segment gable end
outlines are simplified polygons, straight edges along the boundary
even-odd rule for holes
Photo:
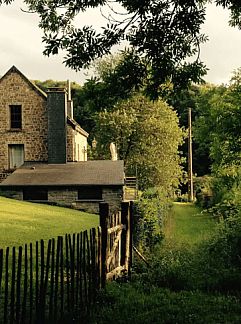
[[[17,73],[30,87],[42,97],[46,100],[47,98],[47,94],[43,91],[37,86],[33,83],[21,72],[14,66],[12,66],[4,75],[0,80],[1,83],[3,79],[12,73]]]

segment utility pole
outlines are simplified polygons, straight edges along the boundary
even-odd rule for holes
[[[193,180],[192,161],[192,125],[191,112],[191,108],[189,108],[188,111],[188,200],[189,202],[193,202],[194,198],[193,189]]]

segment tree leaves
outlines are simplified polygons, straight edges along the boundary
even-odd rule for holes
[[[137,168],[141,187],[146,188],[154,186],[162,186],[165,192],[171,192],[177,186],[182,175],[182,171],[180,165],[181,160],[178,154],[178,146],[182,143],[183,137],[183,132],[178,126],[178,119],[176,113],[165,103],[161,101],[152,102],[140,94],[118,103],[111,111],[104,111],[98,114],[97,119],[97,131],[96,136],[101,154],[109,151],[109,143],[114,142],[117,146],[119,158],[124,160],[126,168],[127,174],[133,172],[134,175],[136,166]]]

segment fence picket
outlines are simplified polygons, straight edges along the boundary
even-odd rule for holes
[[[61,298],[60,303],[60,310],[61,318],[63,317],[64,309],[64,271],[63,254],[63,237],[60,237],[60,294]]]
[[[46,299],[46,295],[48,286],[49,276],[50,266],[50,262],[51,248],[52,240],[49,240],[48,243],[47,252],[47,256],[45,270],[45,275],[43,288],[42,297],[42,306],[43,318],[44,320],[45,311]]]
[[[36,241],[35,252],[35,259],[36,267],[35,284],[35,307],[36,313],[35,317],[37,321],[38,318],[38,314],[39,302],[39,248],[38,241]]]
[[[88,302],[86,303],[90,304],[91,302],[91,298],[92,290],[91,292],[92,280],[91,276],[92,278],[91,266],[90,261],[91,263],[90,252],[90,239],[88,235],[88,231],[85,231],[86,239],[86,259],[87,265],[88,285]]]
[[[107,245],[108,239],[108,233],[107,229],[108,225],[109,209],[109,207],[107,203],[100,203],[100,216],[101,236],[101,287],[103,288],[105,287],[107,272],[107,263],[106,261],[108,253],[108,243]]]
[[[82,278],[83,272],[83,232],[80,233],[80,238],[79,255],[79,262],[80,266],[79,271],[79,278],[80,278],[79,282],[79,286],[80,294],[79,293],[80,299],[80,307],[84,306],[83,305],[83,282]]]
[[[22,311],[22,318],[21,322],[24,323],[26,317],[26,313],[27,297],[28,278],[28,249],[27,244],[25,244],[24,259],[24,285],[23,294]]]
[[[54,278],[55,260],[55,240],[53,237],[52,242],[51,260],[51,267],[50,284],[49,302],[49,318],[50,322],[53,321],[53,304],[54,286]]]
[[[76,305],[78,305],[79,297],[79,276],[80,260],[80,250],[79,252],[80,246],[79,247],[80,241],[80,235],[81,234],[77,233],[76,250],[76,274],[75,297]]]
[[[16,323],[19,323],[20,321],[20,314],[21,296],[21,283],[22,265],[22,248],[20,245],[18,255],[18,265],[17,274],[17,278],[16,289],[17,287],[16,294]]]
[[[0,249],[0,303],[1,301],[2,294],[1,292],[2,288],[2,284],[3,268],[3,249]]]
[[[12,249],[12,269],[11,286],[11,293],[10,310],[10,323],[13,323],[15,319],[15,285],[16,279],[15,281],[16,269],[16,250],[14,246]]]
[[[40,242],[40,280],[39,293],[39,297],[38,312],[37,323],[44,323],[44,278],[45,262],[44,253],[45,255],[44,246],[44,242],[42,239]]]
[[[75,236],[73,235],[71,240],[71,235],[68,235],[69,243],[70,263],[70,289],[71,302],[70,304],[71,312],[74,304],[74,271],[75,267],[74,262],[74,250]]]
[[[29,287],[30,301],[29,306],[30,304],[29,320],[30,324],[32,323],[33,315],[33,252],[32,243],[30,243],[30,255],[29,273],[30,271],[29,279],[30,277]]]
[[[94,302],[97,290],[105,286],[106,278],[114,278],[124,270],[130,269],[131,257],[131,237],[132,225],[130,217],[132,212],[129,205],[122,205],[122,213],[109,214],[109,206],[105,203],[100,203],[100,227],[84,231],[77,234],[67,234],[63,237],[58,236],[58,240],[50,239],[46,247],[43,240],[35,242],[35,251],[32,243],[24,245],[24,250],[20,246],[17,253],[15,246],[11,251],[11,260],[9,246],[5,252],[0,248],[0,307],[3,311],[0,315],[0,323],[42,323],[55,323],[73,316],[78,322]],[[121,230],[123,231],[121,245],[119,239]]]
[[[60,254],[60,237],[58,237],[57,243],[56,260],[55,278],[55,285],[54,302],[54,319],[56,322],[58,315],[58,292],[59,276],[59,272]]]
[[[66,233],[65,238],[65,255],[66,261],[65,259],[66,269],[66,281],[67,297],[67,311],[70,312],[70,295],[69,278],[69,253],[68,240],[68,236]]]
[[[86,305],[88,298],[87,282],[87,278],[86,263],[86,236],[84,231],[83,233],[83,283],[84,287],[83,296],[84,305]]]
[[[9,247],[6,248],[5,265],[5,290],[4,307],[4,323],[7,323],[8,321],[8,288],[9,272],[8,268],[9,264]]]
[[[102,288],[101,287],[101,282],[102,266],[102,256],[101,252],[102,242],[101,238],[102,236],[101,228],[99,225],[98,230],[98,248],[97,246],[98,252],[97,251],[98,256],[97,259],[98,257],[98,289]]]

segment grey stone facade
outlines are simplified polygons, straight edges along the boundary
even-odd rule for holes
[[[99,214],[99,202],[107,202],[111,211],[115,211],[120,209],[123,198],[123,186],[109,186],[107,187],[102,187],[102,199],[78,199],[78,191],[76,187],[48,188],[48,202],[59,205],[73,208],[78,210]],[[14,188],[10,190],[10,188],[3,188],[4,190],[2,193],[4,196],[13,198],[19,200],[23,200],[23,188]]]
[[[10,159],[10,150],[12,146],[22,148],[23,162],[39,162],[62,163],[77,161],[82,161],[87,159],[87,139],[88,135],[73,119],[73,113],[67,117],[67,106],[72,104],[71,98],[67,99],[67,92],[63,89],[54,89],[47,94],[40,89],[25,77],[14,65],[0,80],[0,182],[5,179],[8,170],[12,171],[15,168],[11,166]],[[20,107],[21,121],[21,127],[17,128],[13,128],[11,124],[11,106],[16,106]]]
[[[119,210],[121,202],[123,198],[123,186],[111,186],[107,187],[102,187],[102,199],[84,199],[78,200],[78,190],[73,187],[60,189],[56,189],[48,188],[48,202],[54,202],[58,203],[75,208],[79,210],[87,211],[93,213],[99,213],[99,202],[107,202],[111,210]]]
[[[119,209],[123,197],[124,175],[124,161],[87,161],[87,139],[88,135],[73,118],[73,109],[69,86],[68,93],[65,89],[55,88],[50,88],[47,94],[32,83],[17,68],[13,67],[0,79],[0,192],[6,196],[16,199],[23,200],[53,203],[95,213],[99,213],[99,205],[101,201],[107,202],[113,211]],[[15,121],[13,116],[17,116]]]

